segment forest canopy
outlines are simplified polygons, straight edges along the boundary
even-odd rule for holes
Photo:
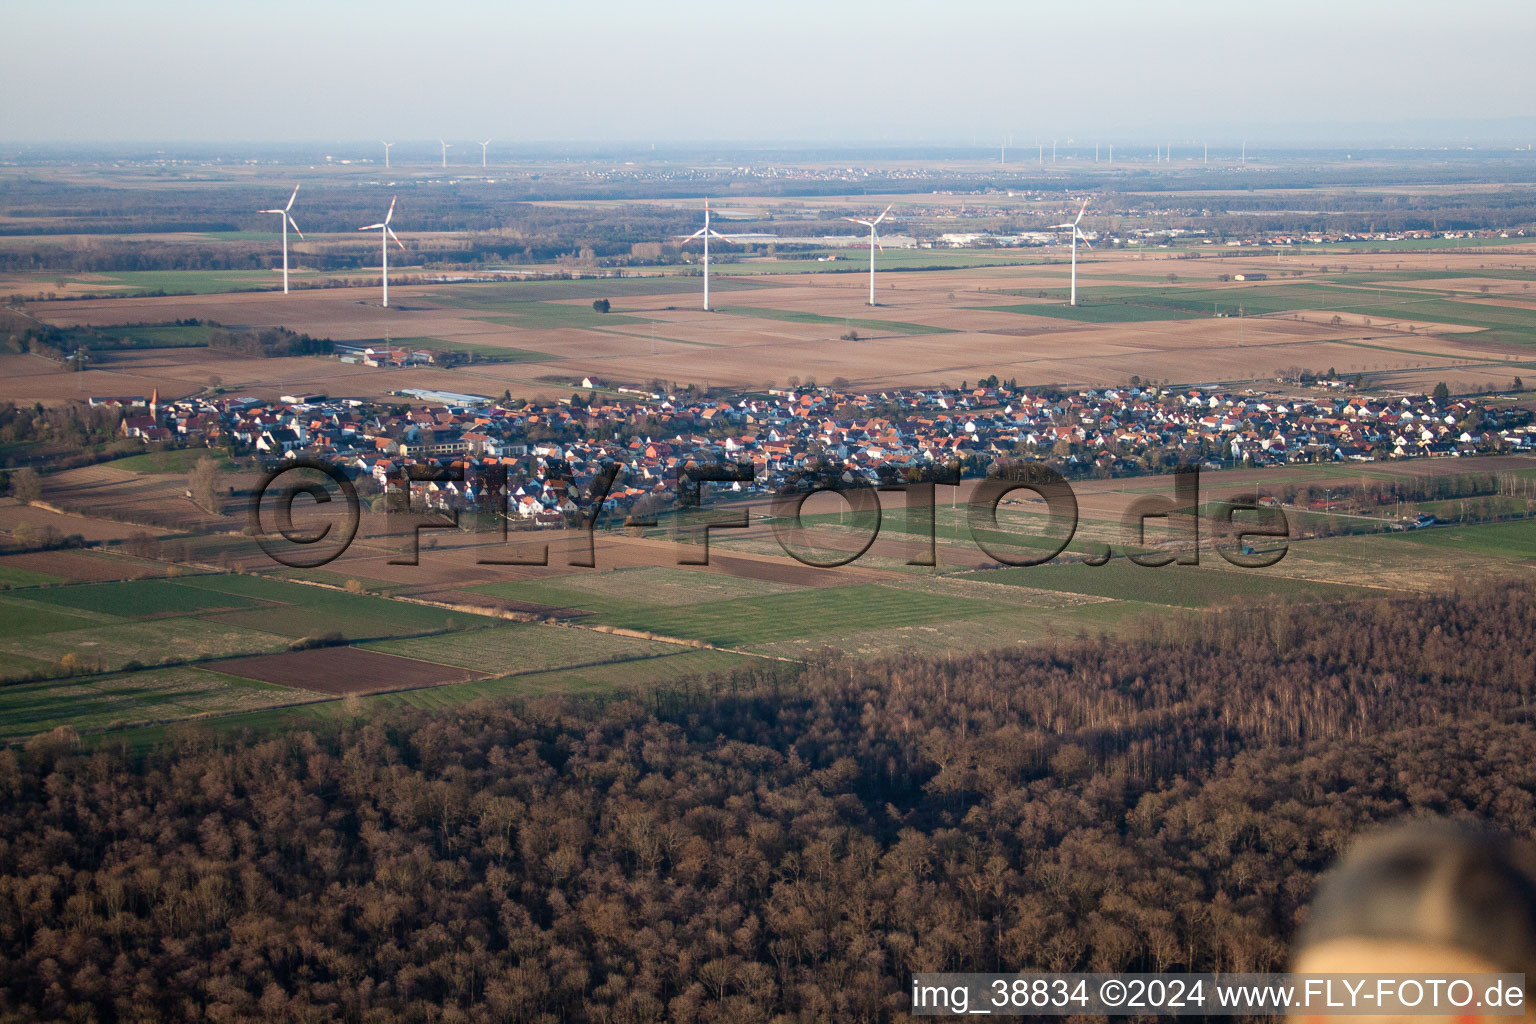
[[[0,1020],[878,1021],[904,1019],[910,973],[937,970],[1278,970],[1315,879],[1362,826],[1408,814],[1473,815],[1528,833],[1536,822],[1536,738],[1531,727],[1536,590],[1514,585],[1436,598],[1367,600],[1350,607],[1243,608],[1146,628],[1137,640],[1081,640],[1046,649],[741,671],[630,699],[533,698],[432,715],[410,712],[237,738],[202,727],[146,752],[50,733],[0,755]]]

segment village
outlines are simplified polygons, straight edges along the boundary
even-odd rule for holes
[[[588,482],[613,463],[623,471],[607,494],[603,510],[654,512],[672,499],[679,470],[691,464],[752,463],[752,482],[730,485],[739,492],[770,492],[807,473],[840,476],[845,483],[924,479],[956,463],[965,477],[982,477],[1008,461],[1048,460],[1070,479],[1134,476],[1191,464],[1213,469],[1526,452],[1536,449],[1536,428],[1527,409],[1440,394],[1375,397],[1345,393],[1343,382],[1323,380],[1317,395],[1289,397],[1211,388],[1168,389],[1142,386],[1068,391],[1016,387],[992,378],[964,387],[871,392],[814,386],[735,395],[609,389],[590,377],[581,382],[587,393],[542,403],[412,389],[393,405],[313,394],[287,394],[272,402],[249,397],[94,397],[90,404],[122,408],[120,434],[158,447],[213,447],[275,467],[302,458],[334,466],[361,483],[366,493],[408,490],[428,509],[475,509],[500,489],[488,481],[506,479],[506,519],[530,527],[559,526],[577,513]],[[434,466],[454,477],[410,487]]]

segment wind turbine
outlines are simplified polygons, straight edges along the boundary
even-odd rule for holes
[[[282,266],[284,295],[289,293],[289,277],[287,231],[290,223],[301,239],[304,237],[289,212],[294,203],[299,187],[296,183],[294,191],[285,207],[257,211],[266,214],[278,214],[282,219],[282,245],[283,257]]]
[[[1071,283],[1070,303],[1074,308],[1077,304],[1076,267],[1077,241],[1081,238],[1084,244],[1091,250],[1091,244],[1080,230],[1079,225],[1088,204],[1088,199],[1084,198],[1079,213],[1073,222],[1053,225],[1052,229],[1070,229],[1072,233],[1071,268]]]
[[[714,230],[710,226],[710,214],[708,198],[704,200],[705,212],[704,226],[692,234],[683,238],[680,243],[680,247],[685,246],[694,239],[702,239],[704,247],[703,252],[703,270],[704,278],[703,311],[710,311],[709,296],[709,242],[712,237],[731,245],[730,239]]]
[[[875,252],[878,245],[883,253],[883,246],[879,246],[877,231],[877,226],[889,213],[893,205],[891,204],[877,217],[872,221],[853,218],[843,218],[848,221],[866,226],[870,229],[870,292],[868,304],[873,307],[877,305],[875,293]]]
[[[486,158],[487,147],[492,140],[488,139],[478,143],[482,148],[482,168],[487,167]]]
[[[442,167],[446,169],[446,150],[452,147],[443,140],[440,140],[440,144],[442,148]]]
[[[385,159],[386,169],[390,169],[390,158],[389,153],[390,149],[394,143],[382,140],[380,140],[385,149]]]
[[[381,268],[382,290],[382,306],[388,308],[388,241],[392,238],[403,251],[404,246],[389,226],[396,203],[397,197],[393,197],[385,219],[381,222],[361,227],[357,230],[364,231],[377,229],[381,230],[381,247],[382,259]]]

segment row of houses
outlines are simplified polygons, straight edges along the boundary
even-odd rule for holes
[[[516,520],[551,524],[579,510],[593,478],[610,463],[623,469],[606,503],[609,508],[630,508],[647,495],[670,496],[679,470],[691,464],[751,462],[755,477],[746,490],[774,489],[808,471],[840,473],[847,480],[886,481],[958,462],[970,473],[983,473],[1003,459],[1049,459],[1069,475],[1130,475],[1186,463],[1257,466],[1529,451],[1536,443],[1528,411],[1464,399],[1438,403],[1428,395],[1285,397],[1212,388],[1164,389],[1135,387],[1062,391],[989,385],[869,392],[816,388],[705,396],[634,391],[590,401],[488,403],[437,392],[449,401],[388,406],[352,399],[292,394],[274,402],[245,397],[159,401],[157,394],[123,418],[122,433],[149,442],[226,445],[269,461],[305,457],[332,462],[386,490],[406,488],[407,466],[437,467],[463,477],[413,487],[427,504],[458,508],[482,504],[492,492],[505,494],[505,514]]]

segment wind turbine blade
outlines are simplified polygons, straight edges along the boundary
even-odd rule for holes
[[[872,223],[877,224],[884,220],[887,215],[888,215],[894,204],[890,204]]]
[[[383,222],[360,227],[356,230],[362,231],[378,229],[382,229],[387,226]]]
[[[284,212],[290,210],[296,198],[300,186],[296,184],[295,188],[288,202],[284,208]]]
[[[681,240],[680,244],[684,244],[697,238],[703,237],[705,233],[705,229],[702,228],[692,234],[687,236],[679,236]]]
[[[880,242],[878,236],[875,236],[874,240],[876,247],[881,254],[883,254],[883,246]]]
[[[264,209],[264,210],[255,211],[262,214],[280,214],[286,212],[282,209]]]
[[[383,225],[387,225],[390,223],[395,208],[397,197],[392,197],[392,200]]]
[[[1092,249],[1093,247],[1086,237],[1079,230],[1077,236],[1087,248]]]
[[[302,240],[304,238],[303,234],[296,223],[290,215],[287,218],[290,225],[299,235]]]
[[[709,233],[711,237],[727,243],[728,244],[736,244],[734,241],[725,235],[711,229]]]
[[[1086,210],[1089,201],[1085,198],[1080,209],[1079,213],[1073,223],[1074,226],[1080,222]]]
[[[388,234],[397,244],[403,251],[405,247],[393,230],[386,225],[384,229]]]
[[[874,222],[853,218],[847,218],[843,218],[847,221],[859,224],[874,229]]]
[[[1057,229],[1064,229],[1076,227],[1075,223],[1063,223],[1061,224],[1051,225],[1050,229],[1054,230]]]

